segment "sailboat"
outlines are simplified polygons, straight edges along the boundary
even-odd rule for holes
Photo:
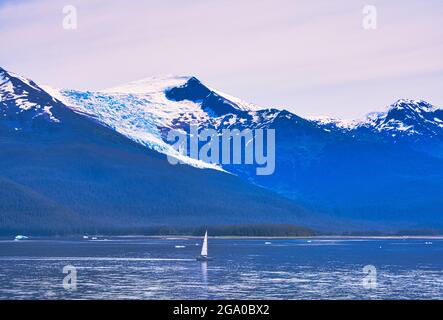
[[[197,257],[196,260],[201,261],[208,261],[213,259],[209,257],[208,256],[208,235],[207,230],[206,230],[203,243],[201,252],[200,256]]]

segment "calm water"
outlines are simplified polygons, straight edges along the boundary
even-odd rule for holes
[[[77,240],[54,240],[0,241],[0,299],[262,299],[443,299],[443,240],[431,239],[346,239],[310,240],[306,239],[288,240],[233,240],[209,239],[209,254],[216,259],[208,263],[197,262],[194,258],[200,251],[199,240],[193,239],[114,239],[105,241]],[[63,288],[63,268],[66,264],[77,268],[77,291],[68,291]],[[376,266],[377,287],[372,289],[363,287],[363,279],[368,276],[362,271],[365,265]]]

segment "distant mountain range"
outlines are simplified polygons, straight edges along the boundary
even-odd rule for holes
[[[58,89],[42,86],[0,68],[0,184],[5,186],[0,193],[0,233],[27,231],[46,233],[118,230],[132,232],[153,225],[181,225],[278,223],[297,224],[327,231],[380,229],[385,230],[424,228],[443,229],[443,110],[423,101],[399,100],[384,112],[371,114],[363,120],[346,122],[336,119],[305,119],[285,110],[260,108],[206,86],[194,77],[169,77],[144,79],[119,87],[95,92]],[[171,146],[166,138],[169,130],[179,129],[186,132],[192,122],[202,128],[213,128],[220,132],[224,129],[276,129],[276,172],[269,176],[257,176],[253,165],[234,165],[218,166],[180,155]],[[166,155],[178,157],[188,165],[172,166],[166,161]]]

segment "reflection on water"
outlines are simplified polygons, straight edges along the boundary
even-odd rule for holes
[[[402,298],[425,299],[443,299],[443,239],[358,239],[236,240],[211,239],[209,245],[213,261],[201,262],[194,260],[200,251],[194,240],[178,239],[161,240],[143,239],[112,239],[108,241],[70,240],[0,241],[0,299],[230,299],[398,299]],[[77,271],[77,291],[65,290],[63,286],[63,268],[66,264],[74,266]],[[376,287],[372,289],[364,288],[364,280],[368,275],[362,271],[365,265],[376,266]]]
[[[203,284],[207,284],[207,280],[208,266],[208,262],[206,261],[202,261],[201,264],[202,281]]]

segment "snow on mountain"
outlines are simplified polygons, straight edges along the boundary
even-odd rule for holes
[[[247,111],[256,111],[264,109],[255,104],[244,101],[243,100],[223,92],[210,87],[207,87],[211,90],[217,94],[235,103],[240,110]]]
[[[427,102],[422,100],[401,99],[388,107],[386,111],[369,113],[364,119],[347,120],[325,117],[312,118],[312,120],[327,131],[336,130],[355,131],[359,130],[369,131],[394,137],[405,136],[411,137],[418,136],[434,137],[443,134],[443,109],[434,106]]]
[[[423,101],[415,100],[399,100],[383,112],[368,114],[364,119],[346,120],[326,117],[306,120],[286,110],[264,109],[206,86],[193,76],[166,76],[147,78],[116,87],[93,92],[44,87],[50,94],[78,113],[87,114],[133,140],[156,151],[177,158],[185,163],[196,167],[222,170],[221,166],[203,162],[178,153],[166,138],[169,130],[178,130],[189,135],[189,125],[196,125],[200,128],[212,128],[220,132],[224,129],[245,129],[272,128],[285,132],[286,128],[313,126],[321,129],[324,133],[337,132],[345,135],[349,133],[355,138],[361,133],[369,133],[395,139],[420,135],[431,136],[443,134],[443,119],[442,110]]]
[[[371,128],[376,131],[387,133],[393,135],[405,135],[409,136],[418,135],[432,137],[443,133],[443,110],[424,101],[420,100],[401,99],[389,107],[386,112],[368,114],[367,121],[359,125],[362,127]]]
[[[179,87],[186,84],[192,77],[188,76],[178,76],[166,75],[168,76],[156,77],[150,77],[135,81],[130,82],[126,84],[119,86],[102,90],[100,92],[112,93],[135,94],[150,94],[154,95],[159,94],[170,88]]]
[[[443,110],[424,101],[403,99],[390,106],[383,112],[370,113],[364,119],[348,120],[325,117],[306,120],[286,110],[264,109],[206,86],[193,76],[171,76],[147,78],[116,87],[93,92],[52,88],[48,86],[39,86],[32,81],[7,71],[0,69],[0,116],[9,121],[3,122],[15,130],[22,130],[31,128],[34,122],[42,119],[50,123],[60,123],[50,110],[60,101],[76,112],[93,118],[135,141],[156,151],[176,158],[195,167],[222,170],[221,166],[202,162],[177,152],[166,138],[169,130],[177,130],[188,133],[190,123],[202,128],[213,128],[220,132],[224,129],[244,129],[273,128],[285,133],[285,128],[309,125],[317,127],[326,134],[330,132],[349,133],[354,137],[367,133],[396,140],[400,138],[416,139],[439,137],[443,137]]]
[[[266,127],[278,117],[282,115],[280,110],[272,109],[260,109],[257,105],[247,103],[239,99],[207,87],[194,77],[186,76],[167,76],[147,78],[116,87],[93,92],[62,89],[57,89],[44,85],[45,90],[76,112],[88,115],[113,128],[120,133],[141,144],[164,154],[177,158],[185,163],[198,167],[222,170],[220,166],[203,162],[178,153],[169,143],[166,138],[169,130],[178,130],[188,134],[190,124],[196,125],[200,128],[213,128],[219,131],[228,128],[255,128]],[[284,114],[290,118],[291,114]]]
[[[148,78],[126,84],[118,87],[92,92],[88,91],[84,92],[75,90],[57,89],[45,86],[45,90],[75,111],[95,117],[99,121],[113,128],[120,133],[141,144],[157,151],[174,157],[186,163],[196,167],[222,170],[219,166],[192,159],[179,153],[165,141],[167,133],[170,129],[180,130],[191,123],[199,125],[207,124],[220,125],[223,119],[214,119],[201,107],[201,103],[187,100],[177,101],[166,98],[167,89],[183,87],[193,77],[178,76],[164,77]],[[241,106],[245,108],[246,104]]]
[[[32,81],[13,73],[0,68],[0,115],[6,124],[16,130],[30,129],[34,122],[43,120],[52,123],[58,123],[61,121],[55,117],[51,111],[52,105],[55,101],[53,97],[49,96],[46,92]]]
[[[359,126],[362,122],[362,120],[347,120],[331,117],[325,116],[322,116],[318,117],[312,117],[308,119],[310,120],[324,128],[326,131],[330,131],[333,129],[339,129],[350,130],[354,129]]]

